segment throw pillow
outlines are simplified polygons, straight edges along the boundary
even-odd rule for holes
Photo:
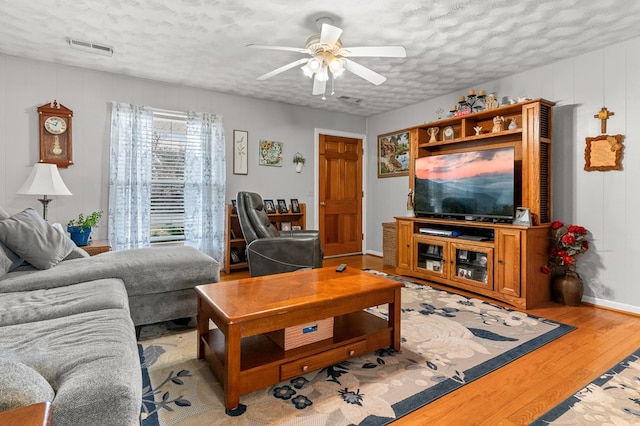
[[[9,272],[19,267],[22,263],[22,259],[16,254],[7,247],[0,241],[0,279]]]
[[[0,239],[6,246],[33,266],[39,269],[48,269],[53,267],[70,254],[76,245],[62,233],[50,225],[32,208],[29,208],[7,219],[0,221]]]
[[[9,272],[14,269],[21,265],[22,259],[2,243],[0,241],[0,279]],[[0,220],[8,219],[10,215],[4,208],[0,207]]]
[[[32,368],[20,362],[5,360],[0,360],[0,393],[2,397],[0,399],[0,411],[4,411],[45,401],[52,402],[55,396],[55,392],[45,378]]]
[[[3,220],[9,218],[11,216],[4,208],[0,207],[0,220]]]

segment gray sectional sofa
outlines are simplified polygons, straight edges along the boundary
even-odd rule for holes
[[[53,425],[127,425],[138,424],[141,403],[141,373],[134,327],[162,321],[196,315],[196,298],[193,286],[219,281],[219,265],[215,260],[193,248],[178,246],[110,252],[90,257],[30,208],[11,216],[0,207],[0,411],[44,401],[53,403]]]

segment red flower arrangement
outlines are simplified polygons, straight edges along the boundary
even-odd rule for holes
[[[576,266],[576,259],[590,248],[587,239],[587,232],[586,228],[576,225],[570,225],[567,227],[562,221],[554,221],[551,226],[553,243],[550,252],[550,256],[547,265],[541,268],[544,273],[549,274],[554,267],[558,267],[562,268],[566,271],[571,271],[575,272]]]

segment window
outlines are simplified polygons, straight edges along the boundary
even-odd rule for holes
[[[184,200],[185,178],[185,158],[187,144],[195,145],[200,141],[190,140],[187,136],[186,114],[158,112],[154,110],[153,117],[151,192],[150,217],[150,243],[163,243],[184,240],[185,210]]]
[[[114,249],[119,250],[147,247],[152,243],[178,243],[194,247],[220,261],[223,257],[224,243],[225,193],[225,148],[224,129],[221,115],[201,112],[177,112],[160,110],[126,103],[112,102],[108,226],[109,239]]]

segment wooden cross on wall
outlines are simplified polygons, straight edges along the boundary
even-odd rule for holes
[[[594,118],[600,119],[601,121],[601,133],[604,134],[606,133],[606,124],[607,126],[606,120],[610,117],[616,114],[615,113],[610,111],[605,107],[602,107],[598,114],[594,115]]]

